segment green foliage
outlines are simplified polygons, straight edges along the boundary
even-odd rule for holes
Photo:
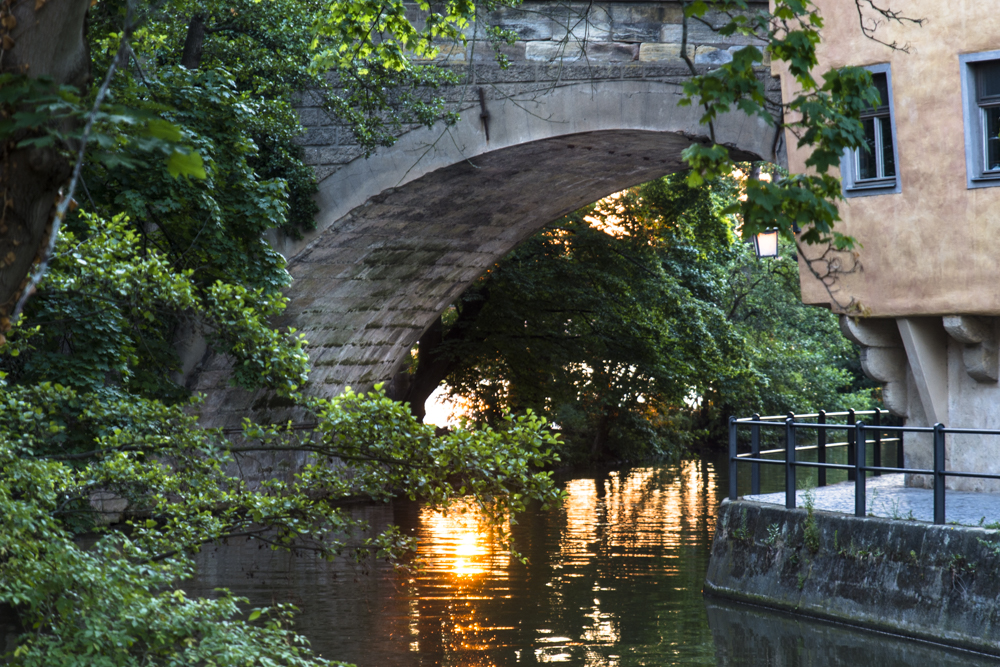
[[[290,606],[253,610],[244,622],[244,601],[224,593],[216,600],[189,599],[176,587],[193,574],[192,555],[203,545],[236,535],[257,539],[273,548],[306,548],[329,560],[343,553],[359,558],[399,556],[413,545],[394,528],[364,540],[358,534],[363,527],[337,501],[360,492],[386,500],[402,489],[437,506],[446,506],[459,495],[471,495],[500,533],[508,512],[522,510],[530,499],[552,502],[559,497],[548,474],[535,471],[553,460],[554,439],[533,415],[507,421],[504,430],[460,431],[436,439],[433,427],[418,424],[406,408],[378,393],[359,395],[349,391],[332,401],[310,400],[306,408],[322,425],[313,433],[247,424],[238,445],[216,432],[202,430],[183,407],[131,396],[112,400],[100,392],[85,392],[46,382],[24,387],[4,384],[0,412],[0,603],[14,607],[28,633],[21,637],[8,665],[256,664],[305,665],[330,664],[313,656],[290,626]],[[261,450],[308,453],[313,461],[290,480],[268,479],[255,488],[232,472],[241,458]],[[96,493],[128,500],[127,531],[104,527],[89,505]],[[92,434],[67,447],[70,428]],[[331,456],[351,463],[351,473],[327,464]],[[86,542],[74,534],[85,527],[95,531]],[[75,414],[74,424],[65,423],[69,411]]]
[[[85,119],[89,118],[98,124],[130,126],[129,139],[117,143],[100,132],[89,135],[97,142],[90,152],[91,160],[98,164],[138,166],[145,162],[128,159],[114,149],[125,145],[146,155],[154,155],[166,165],[174,178],[183,177],[205,178],[201,157],[184,139],[184,135],[178,127],[149,110],[108,103],[94,110],[82,100],[78,90],[68,85],[56,85],[50,77],[33,78],[25,74],[0,73],[0,141],[13,143],[15,147],[55,148],[66,153],[84,137]]]
[[[751,372],[720,385],[718,394],[710,396],[713,414],[718,416],[760,414],[806,413],[820,410],[870,409],[876,407],[875,386],[861,371],[858,348],[840,334],[837,316],[824,309],[804,306],[800,301],[798,266],[791,249],[783,244],[781,257],[759,261],[749,247],[740,246],[726,266],[726,286],[723,304],[728,318],[738,331]],[[711,430],[716,438],[722,438],[724,424],[713,416]]]
[[[807,512],[807,516],[803,523],[803,544],[810,553],[814,555],[819,552],[821,536],[814,511],[815,503],[814,497],[810,490],[805,493],[805,508]]]
[[[77,222],[78,234],[65,232],[26,321],[19,322],[0,349],[0,603],[12,606],[29,632],[20,638],[8,664],[19,665],[247,664],[321,665],[291,628],[289,607],[245,611],[245,601],[225,594],[215,600],[191,599],[176,589],[194,574],[192,557],[201,546],[239,534],[275,548],[307,549],[329,559],[348,553],[356,558],[398,558],[413,547],[394,527],[372,538],[359,538],[360,524],[341,506],[343,498],[363,495],[385,501],[401,493],[443,508],[459,497],[471,497],[503,539],[507,517],[534,501],[552,503],[560,498],[546,468],[557,460],[557,440],[532,414],[504,420],[498,428],[436,436],[433,427],[417,423],[407,408],[377,392],[361,396],[348,390],[334,400],[304,399],[295,392],[306,371],[301,339],[268,328],[267,318],[283,309],[283,298],[237,284],[217,282],[201,290],[189,271],[176,271],[156,249],[146,249],[124,215],[109,221],[85,214]],[[197,426],[197,399],[181,399],[162,378],[171,320],[182,317],[200,321],[210,339],[237,357],[237,379],[252,387],[268,386],[298,405],[311,430],[247,423],[235,439]],[[262,451],[306,458],[307,464],[287,479],[244,480],[245,458]],[[126,529],[108,525],[94,499],[104,496],[126,503]],[[350,467],[329,465],[336,458]]]
[[[238,370],[233,381],[248,388],[266,386],[288,396],[304,382],[308,370],[303,338],[270,329],[267,319],[283,310],[285,301],[280,295],[221,281],[202,288],[193,280],[194,270],[177,271],[164,253],[143,246],[143,240],[124,214],[107,221],[85,214],[74,223],[75,231],[62,234],[57,244],[50,271],[28,308],[28,321],[33,325],[31,341],[15,355],[0,360],[0,367],[21,385],[54,380],[78,390],[112,392],[177,400],[184,394],[168,377],[178,369],[171,324],[183,320],[195,323],[216,348],[235,357]],[[16,329],[7,336],[17,342],[26,332]]]
[[[776,546],[781,535],[781,527],[779,523],[775,522],[768,525],[767,530],[767,536],[764,540],[764,544],[770,547]]]
[[[833,225],[840,219],[835,203],[842,199],[840,180],[828,172],[837,167],[845,150],[864,148],[860,112],[879,98],[868,71],[851,67],[825,72],[820,83],[812,76],[818,63],[816,53],[823,21],[810,0],[778,0],[772,4],[772,13],[753,12],[746,0],[720,0],[709,3],[700,0],[686,4],[685,15],[693,20],[704,16],[710,7],[728,12],[732,20],[720,30],[721,35],[746,34],[766,38],[764,52],[751,45],[737,51],[731,61],[710,72],[692,78],[684,85],[685,97],[681,104],[696,104],[704,108],[702,123],[712,123],[719,115],[735,108],[775,125],[775,119],[769,110],[763,82],[753,70],[763,64],[766,54],[787,66],[800,92],[786,105],[781,126],[797,137],[799,147],[811,151],[805,163],[813,172],[785,177],[772,182],[751,179],[746,186],[746,199],[732,205],[730,212],[740,212],[745,238],[775,226],[789,240],[801,229],[800,240],[811,244],[830,244],[839,249],[853,248],[853,239],[838,232]],[[725,146],[693,144],[683,154],[692,171],[689,178],[692,185],[731,172],[734,165]]]
[[[231,2],[180,0],[143,7],[142,21],[123,30],[128,3],[108,0],[90,8],[88,32],[95,73],[120,59],[108,98],[92,113],[101,76],[90,90],[78,91],[12,74],[0,77],[0,139],[72,152],[87,120],[93,121],[78,198],[90,212],[67,218],[48,273],[23,318],[0,345],[0,604],[12,605],[26,630],[7,662],[14,665],[253,664],[320,665],[290,625],[290,607],[251,610],[224,592],[215,600],[189,599],[177,589],[193,574],[192,555],[202,546],[238,534],[277,548],[307,548],[324,557],[397,557],[413,545],[395,529],[367,539],[338,502],[360,493],[382,501],[401,493],[441,506],[469,495],[501,534],[507,517],[534,500],[549,504],[559,498],[546,469],[565,448],[546,428],[555,418],[572,444],[629,458],[676,453],[726,405],[788,397],[763,365],[765,331],[733,318],[742,306],[726,300],[733,262],[743,261],[726,211],[737,211],[725,150],[693,148],[687,156],[697,168],[688,188],[675,179],[632,190],[614,204],[579,212],[551,226],[490,273],[466,299],[486,299],[477,347],[455,348],[471,360],[453,383],[469,390],[490,427],[438,435],[380,392],[309,401],[298,394],[307,373],[302,337],[267,325],[284,308],[285,262],[263,240],[273,229],[295,234],[312,227],[314,175],[302,162],[292,96],[306,90],[351,130],[365,151],[390,143],[405,124],[455,120],[433,89],[457,77],[447,70],[412,65],[410,57],[430,57],[441,40],[461,41],[474,14],[503,4],[447,0],[415,26],[398,0],[235,0]],[[768,52],[788,61],[804,92],[795,103],[802,141],[818,148],[812,163],[819,175],[748,185],[743,230],[800,224],[811,241],[829,237],[839,185],[825,173],[842,147],[861,144],[855,113],[871,95],[865,73],[849,70],[811,81],[819,17],[803,2],[779,0]],[[181,328],[197,331],[236,362],[232,382],[247,388],[269,388],[318,425],[312,430],[247,423],[237,438],[197,427],[198,402],[180,386],[175,341]],[[750,46],[722,71],[694,79],[687,91],[711,119],[731,105],[765,116],[762,90],[751,74],[764,55]],[[263,450],[307,458],[308,464],[287,479],[247,480],[236,474],[243,459]],[[180,68],[185,39],[194,16],[207,27],[198,69]],[[100,496],[125,501],[126,530],[110,525],[93,503]],[[727,32],[760,29],[739,12]],[[485,33],[495,44],[511,35],[492,28]],[[706,12],[706,2],[693,2],[692,15]]]
[[[458,317],[444,352],[461,361],[446,380],[453,394],[471,409],[474,419],[490,423],[501,410],[533,408],[560,426],[569,459],[608,458],[629,460],[676,455],[695,445],[717,446],[723,442],[728,415],[872,407],[871,383],[863,379],[855,347],[840,334],[836,315],[805,306],[799,301],[797,265],[787,248],[782,258],[760,261],[749,247],[734,240],[734,220],[726,213],[738,199],[744,180],[728,176],[691,188],[682,173],[634,188],[552,223],[494,267],[456,303],[456,310],[481,309],[472,323]]]
[[[448,352],[463,359],[460,369],[447,378],[453,392],[471,400],[476,418],[491,422],[501,410],[533,408],[558,423],[575,456],[610,456],[633,459],[674,454],[691,440],[675,413],[708,378],[727,373],[732,360],[739,361],[736,342],[721,310],[711,298],[717,287],[711,261],[713,244],[729,245],[732,236],[729,223],[717,215],[719,191],[732,186],[725,181],[691,190],[676,177],[630,190],[552,223],[493,268],[458,304],[459,309],[485,299],[486,304],[463,338]]]

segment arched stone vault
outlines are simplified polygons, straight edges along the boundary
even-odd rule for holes
[[[478,103],[450,128],[423,129],[406,133],[395,146],[367,159],[357,158],[321,182],[318,198],[321,208],[316,231],[300,242],[274,242],[288,259],[294,281],[286,293],[291,301],[281,324],[294,327],[306,335],[313,369],[307,391],[331,397],[347,386],[364,389],[389,378],[428,325],[485,270],[546,223],[606,195],[681,169],[681,152],[693,142],[707,139],[698,108],[679,107],[680,84],[658,81],[627,79],[550,86],[522,97],[500,95],[487,101],[489,141],[485,132]],[[192,385],[209,396],[203,415],[209,425],[236,425],[251,409],[260,420],[288,418],[265,392],[251,393],[226,387],[229,366],[224,358],[210,357],[203,362]],[[761,120],[734,113],[715,121],[716,138],[741,159],[775,159],[775,131]]]

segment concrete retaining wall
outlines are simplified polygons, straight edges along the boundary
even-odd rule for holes
[[[1000,534],[995,530],[876,518],[859,518],[848,515],[800,509],[786,510],[779,506],[744,501],[726,502],[721,507],[704,590],[713,595],[973,650],[1000,655]]]

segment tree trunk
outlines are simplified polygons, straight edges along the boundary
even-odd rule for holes
[[[596,427],[590,454],[592,460],[598,460],[604,453],[610,430],[610,418],[607,409],[603,408]]]
[[[421,423],[426,415],[425,402],[450,371],[448,360],[440,354],[440,347],[443,340],[443,324],[440,315],[420,339],[419,343],[418,364],[416,372],[412,378],[404,399],[409,404],[411,412]]]
[[[479,293],[477,298],[464,301],[458,318],[445,335],[440,315],[419,340],[418,364],[416,371],[411,377],[402,401],[409,403],[412,414],[422,422],[426,414],[425,409],[425,402],[436,389],[460,364],[461,359],[447,351],[447,345],[463,340],[482,341],[486,335],[471,328],[488,299],[488,293],[484,291]]]
[[[194,15],[191,19],[186,37],[181,61],[181,65],[187,69],[192,70],[199,69],[202,57],[205,35],[205,31],[204,18],[200,15]]]
[[[17,142],[26,138],[27,134],[9,138],[0,148],[0,190],[3,204],[0,216],[0,337],[10,327],[9,319],[25,286],[32,266],[45,250],[59,191],[71,175],[70,162],[54,148],[16,147]],[[9,3],[5,18],[0,52],[3,73],[24,73],[34,78],[49,76],[58,84],[71,85],[83,90],[90,78],[90,56],[84,36],[85,22],[90,0],[22,0]]]

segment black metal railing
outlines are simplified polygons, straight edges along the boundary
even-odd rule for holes
[[[865,516],[867,472],[877,476],[883,473],[905,473],[927,475],[933,478],[933,509],[934,523],[945,524],[945,477],[960,477],[986,479],[1000,479],[1000,474],[949,470],[945,468],[946,436],[950,434],[985,435],[1000,436],[1000,430],[948,428],[939,423],[932,427],[892,426],[881,423],[885,411],[851,411],[844,412],[773,416],[762,417],[756,414],[749,418],[729,418],[729,498],[735,500],[738,496],[738,471],[740,463],[749,463],[751,468],[751,494],[760,494],[760,468],[761,464],[785,466],[785,505],[790,509],[796,506],[796,472],[799,467],[816,468],[818,485],[826,486],[826,470],[845,470],[849,480],[855,483],[855,516]],[[904,468],[904,436],[908,433],[933,433],[933,469]],[[896,467],[882,466],[882,445],[896,443]],[[829,463],[826,456],[829,449],[847,447],[847,463]],[[761,450],[762,433],[778,432],[772,440],[783,441],[783,448]],[[738,450],[740,429],[746,427],[750,429],[750,452],[740,454]],[[798,446],[798,433],[811,431],[816,433],[816,445]],[[847,431],[846,442],[827,443],[827,435],[837,431]],[[798,461],[797,453],[816,449],[817,461]],[[867,448],[874,445],[872,465],[867,465]],[[830,423],[829,418],[845,417],[845,424]],[[768,459],[763,456],[782,453],[785,459]],[[872,416],[870,425],[858,418]]]

